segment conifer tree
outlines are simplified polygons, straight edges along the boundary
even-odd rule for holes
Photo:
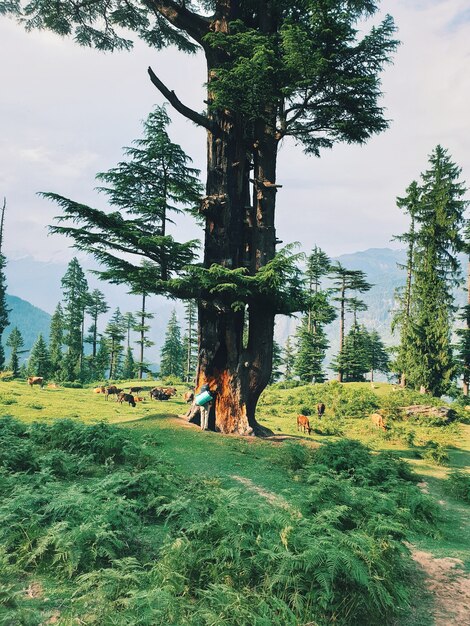
[[[123,379],[133,379],[136,374],[136,365],[132,351],[131,347],[127,346],[121,372]]]
[[[321,288],[321,282],[331,269],[331,262],[327,255],[316,245],[308,258],[305,274],[307,285],[307,311],[303,318],[301,323],[296,332],[296,339],[297,347],[294,365],[294,371],[303,383],[318,382],[324,382],[325,376],[323,365],[325,354],[329,344],[324,327],[335,319],[336,313],[329,301],[329,293]]]
[[[92,352],[91,356],[93,360],[97,355],[98,335],[98,320],[99,316],[107,312],[109,308],[104,295],[99,289],[94,289],[89,295],[85,310],[85,311],[90,317],[92,322],[88,330],[88,335],[85,339],[85,343],[90,343],[92,347]]]
[[[440,396],[447,390],[456,372],[456,364],[452,353],[451,336],[454,309],[452,289],[460,283],[460,268],[457,253],[465,249],[463,230],[465,223],[464,213],[468,203],[463,199],[466,189],[464,183],[459,181],[461,170],[451,159],[447,151],[438,145],[429,157],[429,169],[422,174],[419,189],[419,200],[414,216],[416,227],[414,246],[413,278],[411,287],[410,322],[403,327],[406,344],[406,361],[400,363],[409,384],[415,388]]]
[[[364,327],[355,322],[346,336],[343,344],[343,348],[336,356],[331,365],[331,370],[342,373],[342,381],[347,382],[363,382],[365,379],[365,375],[370,369],[369,344],[369,335]]]
[[[63,359],[62,374],[64,380],[74,380],[82,377],[83,339],[83,330],[85,310],[89,302],[88,284],[83,271],[77,259],[73,258],[68,265],[67,271],[61,281],[64,305],[63,309],[64,319],[64,343],[67,349]]]
[[[50,369],[51,376],[60,378],[60,374],[62,366],[62,348],[64,341],[64,319],[63,310],[60,302],[59,301],[51,319],[49,337],[49,347]]]
[[[282,369],[281,369],[283,362],[283,353],[282,348],[278,342],[274,340],[273,345],[273,351],[272,372],[269,384],[273,384],[279,381],[282,377]]]
[[[390,361],[388,353],[379,334],[376,330],[374,330],[368,333],[367,342],[368,363],[368,367],[370,374],[370,381],[374,382],[374,372],[387,373],[390,367]]]
[[[462,308],[459,317],[464,323],[463,327],[457,329],[456,332],[459,338],[457,346],[457,354],[458,368],[462,378],[462,391],[464,396],[469,396],[470,378],[470,222],[467,220],[464,232],[465,250],[468,257],[467,262],[466,291],[467,301],[466,305]]]
[[[6,279],[5,275],[6,259],[3,253],[4,222],[6,207],[6,198],[4,198],[0,218],[0,370],[4,368],[5,362],[5,354],[2,341],[3,334],[9,323],[8,318],[9,309],[8,309],[6,301]]]
[[[295,349],[292,341],[290,336],[288,336],[284,347],[282,363],[284,368],[284,380],[289,381],[293,379],[294,375],[295,353]]]
[[[104,334],[107,340],[107,343],[109,355],[109,379],[117,378],[120,373],[120,364],[122,353],[124,348],[122,343],[126,335],[127,328],[124,317],[118,307],[114,312],[106,327]]]
[[[409,368],[407,363],[408,351],[412,329],[411,322],[412,286],[414,267],[414,256],[416,240],[416,218],[418,214],[421,191],[417,182],[413,181],[406,191],[406,196],[397,198],[397,206],[402,209],[409,215],[410,223],[408,232],[394,238],[407,244],[406,265],[398,264],[398,267],[406,270],[406,282],[405,286],[396,290],[396,296],[398,303],[398,308],[392,320],[392,332],[399,328],[400,334],[400,341],[395,359],[395,366],[400,374],[400,383],[402,387],[406,387],[406,372]]]
[[[110,354],[107,339],[102,335],[99,340],[97,352],[95,359],[93,361],[93,365],[92,372],[93,376],[96,381],[102,381],[106,379],[106,375],[108,371],[110,359]]]
[[[19,356],[23,351],[20,350],[24,345],[24,341],[20,331],[19,331],[18,327],[15,326],[10,333],[6,341],[6,345],[11,349],[10,359],[8,367],[12,372],[14,377],[18,377],[20,368],[19,361]]]
[[[39,334],[38,338],[33,347],[30,354],[27,365],[27,373],[31,376],[40,376],[47,379],[50,374],[51,367],[49,351],[42,334]]]
[[[196,373],[197,357],[197,307],[196,302],[192,300],[188,300],[185,304],[185,333],[183,339],[183,343],[184,365],[183,363],[184,378],[185,382],[190,382],[194,381]]]
[[[183,378],[184,372],[182,364],[183,362],[183,347],[181,339],[181,329],[176,316],[176,311],[173,309],[166,331],[164,343],[161,350],[160,373],[160,378],[173,377]]]
[[[158,279],[183,267],[169,251],[145,232],[139,238],[124,218],[97,215],[91,222],[82,205],[57,197],[67,215],[83,226],[64,230],[106,264],[112,255],[123,251],[120,263],[113,260],[109,278],[116,279],[116,265],[121,268],[124,283],[133,268],[123,250],[138,249],[157,265],[154,273],[145,276],[147,293],[163,292],[185,298],[199,298],[199,357],[197,385],[209,381],[217,385],[218,392],[215,404],[216,427],[222,432],[251,433],[258,428],[255,417],[257,400],[270,379],[275,315],[302,310],[303,302],[288,253],[276,250],[275,211],[277,154],[283,139],[290,136],[302,144],[306,152],[316,155],[338,142],[361,143],[388,126],[380,104],[380,73],[395,48],[393,21],[389,15],[367,33],[364,24],[379,11],[375,0],[319,2],[315,0],[269,1],[258,3],[229,0],[187,1],[159,0],[147,5],[116,0],[98,0],[86,6],[67,0],[51,7],[49,0],[34,2],[1,0],[4,12],[13,14],[29,28],[46,28],[73,36],[78,43],[104,50],[130,47],[132,33],[158,49],[171,44],[188,53],[202,48],[207,62],[207,110],[204,114],[190,108],[149,69],[150,80],[176,110],[207,131],[207,192],[198,210],[206,225],[203,266],[195,266],[177,283],[162,284]],[[249,343],[243,346],[244,316],[249,318]],[[112,237],[121,218],[120,240]],[[91,234],[89,239],[83,237],[84,227]],[[87,226],[99,224],[98,233]],[[99,241],[109,243],[108,248],[97,245]]]
[[[345,268],[341,263],[337,262],[331,267],[331,273],[334,284],[334,290],[338,294],[332,299],[339,303],[340,319],[339,350],[339,355],[336,360],[339,383],[343,381],[343,371],[340,366],[344,361],[340,356],[344,346],[345,328],[345,314],[348,303],[357,301],[357,299],[348,295],[349,291],[363,293],[369,290],[373,286],[367,282],[365,273],[359,270],[352,270]]]
[[[148,364],[144,357],[145,349],[154,345],[154,342],[148,338],[148,334],[150,327],[148,321],[154,318],[154,314],[147,311],[146,308],[147,293],[141,293],[142,300],[141,309],[136,312],[136,321],[134,325],[133,330],[138,333],[139,338],[136,342],[139,346],[139,360],[136,364],[138,369],[138,378],[142,380],[144,372],[148,371]]]

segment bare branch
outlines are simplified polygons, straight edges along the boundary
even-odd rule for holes
[[[160,79],[156,76],[151,67],[147,69],[152,82],[178,112],[198,125],[203,127],[210,131],[214,131],[214,126],[206,116],[191,109],[182,103],[178,98],[173,90],[169,90]]]

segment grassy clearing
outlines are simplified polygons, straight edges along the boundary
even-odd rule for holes
[[[83,556],[68,557],[63,531],[55,538],[48,520],[43,530],[26,531],[35,546],[14,547],[23,560],[0,554],[4,601],[17,622],[0,618],[0,624],[39,624],[57,614],[60,625],[72,624],[78,614],[85,624],[260,624],[336,623],[351,626],[364,623],[358,615],[369,614],[368,623],[432,626],[431,599],[414,610],[407,608],[407,589],[401,589],[400,579],[419,586],[401,546],[402,537],[437,556],[451,556],[462,559],[470,570],[470,534],[469,505],[448,491],[447,476],[452,469],[468,470],[470,463],[470,426],[458,423],[438,427],[416,422],[396,422],[389,432],[376,431],[360,413],[357,398],[348,398],[356,417],[336,417],[328,403],[325,421],[312,420],[317,431],[310,436],[296,432],[295,418],[300,409],[317,401],[313,388],[269,389],[261,400],[259,419],[279,436],[271,440],[251,440],[202,432],[176,417],[186,409],[181,393],[167,402],[144,401],[133,408],[104,398],[88,389],[31,389],[23,382],[13,382],[0,385],[0,410],[28,425],[37,422],[50,427],[57,418],[69,417],[75,425],[103,423],[122,425],[131,449],[144,450],[133,457],[117,459],[115,453],[84,463],[81,451],[51,447],[43,440],[34,454],[24,445],[30,436],[24,436],[15,463],[37,457],[38,466],[26,475],[52,475],[44,501],[66,498],[59,509],[79,514],[70,503],[79,502],[81,511],[100,511],[94,518],[94,536],[88,548],[86,532],[68,539],[75,545],[84,541]],[[360,451],[351,461],[351,448],[334,450],[326,460],[313,454],[320,444],[342,442],[342,435],[407,460],[424,479],[431,498],[420,492],[411,478],[399,475],[390,483],[397,462],[387,457],[371,467],[368,455]],[[362,569],[368,557],[378,559],[371,566],[378,575],[385,556],[377,547],[387,537],[388,582],[396,581],[396,589],[375,588]],[[323,546],[323,554],[340,544],[346,552],[331,558],[321,581],[322,564],[313,556],[319,539],[318,528],[330,538]],[[432,459],[417,458],[430,440],[439,444],[449,455],[448,466],[437,465]],[[99,498],[122,497],[123,483],[128,490],[139,475],[140,493],[126,491],[129,506]],[[349,548],[341,543],[347,536],[356,557],[364,549],[364,560],[348,562],[352,578],[343,571]],[[136,534],[115,540],[109,530],[124,532],[122,526],[113,527],[114,513]],[[148,504],[148,494],[161,490],[168,503]],[[355,386],[368,408],[371,400],[370,386]],[[387,397],[386,385],[373,390],[378,407]],[[346,454],[347,464],[358,468],[353,475],[335,461]],[[306,578],[293,565],[305,558]],[[237,578],[250,561],[254,568],[236,583]],[[338,412],[344,414],[347,404],[342,397]],[[36,560],[26,563],[24,555],[33,552]],[[258,572],[257,554],[265,555]],[[29,478],[20,484],[25,494]],[[306,540],[313,535],[317,538],[311,546]],[[281,561],[284,578],[278,582]],[[84,524],[75,518],[75,527]]]

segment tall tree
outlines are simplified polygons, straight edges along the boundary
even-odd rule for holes
[[[124,317],[118,307],[114,312],[106,327],[105,332],[109,355],[109,377],[110,379],[118,377],[119,373],[121,356],[124,348],[122,343],[126,335],[127,330]]]
[[[9,310],[6,303],[6,279],[5,275],[6,259],[3,252],[4,223],[6,207],[6,198],[4,198],[0,216],[0,369],[3,369],[5,362],[5,355],[2,340],[3,334],[9,322],[8,317]]]
[[[341,372],[343,382],[364,382],[366,373],[370,370],[369,347],[369,336],[365,328],[357,323],[354,323],[344,339],[343,348],[336,356],[331,365],[333,371]]]
[[[459,317],[464,323],[463,327],[459,328],[456,332],[459,338],[457,346],[457,353],[458,365],[462,378],[462,387],[463,395],[468,396],[470,384],[470,221],[467,220],[464,233],[465,249],[467,256],[466,295],[466,304],[462,309]]]
[[[295,352],[295,348],[292,340],[290,336],[288,336],[285,345],[284,345],[282,362],[284,370],[284,380],[288,381],[292,380],[294,376]]]
[[[81,377],[82,373],[84,322],[85,310],[89,301],[88,284],[84,272],[75,256],[68,265],[67,270],[61,281],[64,305],[63,309],[64,317],[64,343],[67,347],[62,366],[64,380],[73,380]]]
[[[136,314],[137,319],[133,327],[134,331],[138,333],[139,338],[136,342],[139,346],[139,361],[137,362],[138,372],[138,378],[141,380],[145,371],[146,372],[148,368],[148,365],[144,358],[145,349],[154,345],[154,342],[148,338],[148,334],[150,327],[148,321],[154,318],[154,314],[147,311],[146,308],[146,303],[147,295],[145,292],[140,294],[142,298],[141,305],[141,309]]]
[[[360,270],[349,270],[337,261],[331,268],[331,273],[334,285],[334,290],[337,295],[332,299],[338,303],[340,312],[339,316],[340,320],[339,339],[339,356],[343,350],[345,334],[345,313],[349,302],[357,302],[357,298],[352,297],[348,295],[349,291],[363,293],[369,290],[373,286],[367,282],[365,273]],[[338,366],[338,381],[343,382],[343,371],[341,368],[342,359],[338,357],[336,361]],[[355,325],[357,325],[357,320],[355,316]]]
[[[406,341],[406,378],[410,385],[439,396],[446,391],[456,372],[456,364],[452,354],[451,337],[454,311],[453,288],[460,283],[460,266],[457,254],[466,248],[463,231],[465,224],[464,214],[468,203],[463,199],[466,192],[465,184],[460,181],[461,170],[451,159],[447,150],[438,145],[429,157],[429,168],[421,176],[419,202],[414,216],[417,228],[415,234],[413,279],[411,288],[410,321],[404,328]]]
[[[124,360],[122,366],[122,371],[121,371],[123,379],[133,379],[136,374],[136,365],[132,351],[131,346],[126,347]]]
[[[46,378],[49,376],[51,369],[49,351],[46,343],[41,333],[40,334],[31,351],[27,366],[28,375],[35,376],[40,376]]]
[[[194,381],[196,372],[197,360],[197,303],[192,300],[188,300],[185,304],[185,333],[183,338],[184,358],[184,381],[189,382]]]
[[[396,293],[398,308],[392,320],[392,332],[399,328],[400,332],[400,341],[395,359],[395,365],[400,374],[400,383],[402,387],[406,387],[406,378],[408,351],[408,347],[412,330],[411,321],[412,287],[414,264],[414,256],[416,240],[416,219],[419,208],[421,190],[417,182],[413,181],[407,189],[405,197],[397,197],[397,206],[403,210],[409,215],[410,223],[408,232],[394,238],[399,241],[407,244],[406,264],[397,264],[401,268],[406,270],[406,282],[405,286],[397,289]]]
[[[325,354],[329,344],[324,327],[335,319],[336,313],[329,301],[329,292],[321,288],[321,282],[331,269],[331,262],[327,255],[319,248],[315,246],[312,252],[308,257],[305,275],[307,286],[307,310],[296,332],[297,347],[294,371],[301,381],[306,383],[315,382],[324,382],[325,376],[323,365]]]
[[[332,147],[336,142],[361,143],[387,127],[379,101],[381,71],[396,46],[393,22],[390,15],[364,35],[364,22],[379,10],[374,0],[302,0],[247,2],[236,0],[208,0],[194,1],[156,0],[149,4],[101,0],[83,6],[67,0],[52,8],[48,0],[39,0],[35,4],[3,1],[3,10],[16,16],[30,28],[44,28],[73,35],[78,43],[106,50],[130,47],[129,34],[133,32],[155,48],[173,44],[183,51],[203,50],[207,64],[207,111],[202,114],[188,107],[149,69],[150,80],[176,110],[207,131],[207,190],[198,210],[205,223],[204,266],[194,268],[188,280],[164,285],[155,279],[171,275],[166,249],[156,250],[146,238],[140,243],[125,227],[120,241],[113,240],[105,253],[95,243],[109,241],[109,220],[95,213],[96,221],[81,206],[56,196],[67,217],[95,226],[94,235],[85,240],[82,229],[65,228],[67,233],[107,264],[111,254],[137,247],[159,267],[147,278],[148,292],[161,291],[187,298],[199,298],[199,356],[197,385],[208,381],[218,389],[215,405],[216,428],[223,432],[252,433],[256,428],[255,411],[258,398],[270,379],[275,314],[299,311],[302,305],[295,287],[288,282],[292,266],[284,253],[276,259],[275,209],[277,156],[282,140],[290,135],[302,145],[307,153],[318,155],[321,149]],[[242,341],[246,315],[249,319],[249,340],[246,347]]]
[[[92,348],[92,359],[96,358],[98,341],[98,320],[99,316],[107,312],[109,308],[104,295],[99,289],[94,289],[89,295],[87,303],[84,311],[91,317],[91,324],[88,330],[89,335],[85,339],[86,342],[91,344]]]
[[[387,373],[390,368],[390,358],[383,342],[379,334],[375,329],[374,331],[368,332],[367,343],[368,364],[370,375],[370,381],[374,382],[374,372]]]
[[[270,385],[276,383],[281,379],[282,375],[283,353],[282,348],[278,342],[274,339],[273,345],[273,349],[272,370],[271,377],[269,383]]]
[[[161,350],[160,373],[160,378],[173,377],[183,378],[184,372],[182,364],[183,362],[183,347],[181,337],[181,328],[178,322],[175,309],[173,310],[166,331],[164,343]]]
[[[8,367],[12,372],[14,377],[18,377],[20,368],[19,361],[19,355],[23,352],[21,349],[24,345],[24,341],[20,331],[19,331],[18,327],[15,326],[10,333],[6,341],[6,346],[11,349],[10,359]]]
[[[49,337],[49,347],[50,369],[51,375],[59,377],[62,367],[62,348],[64,341],[64,319],[63,310],[60,302],[59,301],[51,319]]]

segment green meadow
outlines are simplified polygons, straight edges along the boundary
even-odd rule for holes
[[[29,387],[23,380],[0,383],[0,625],[80,624],[109,625],[262,625],[323,626],[328,624],[357,625],[433,626],[439,599],[426,592],[425,579],[410,556],[415,549],[463,561],[456,574],[463,577],[470,572],[470,430],[465,409],[456,405],[452,420],[403,418],[398,407],[431,400],[381,384],[313,385],[289,388],[274,384],[260,398],[258,420],[274,433],[267,439],[243,438],[202,431],[179,416],[188,409],[181,397],[186,388],[181,384],[175,397],[166,402],[150,401],[145,390],[135,408],[85,389]],[[368,414],[380,409],[387,417],[387,431],[373,427]],[[297,432],[296,415],[310,413],[311,435]],[[326,415],[320,420],[314,415],[317,401],[326,402]],[[119,384],[125,388],[139,381]]]

